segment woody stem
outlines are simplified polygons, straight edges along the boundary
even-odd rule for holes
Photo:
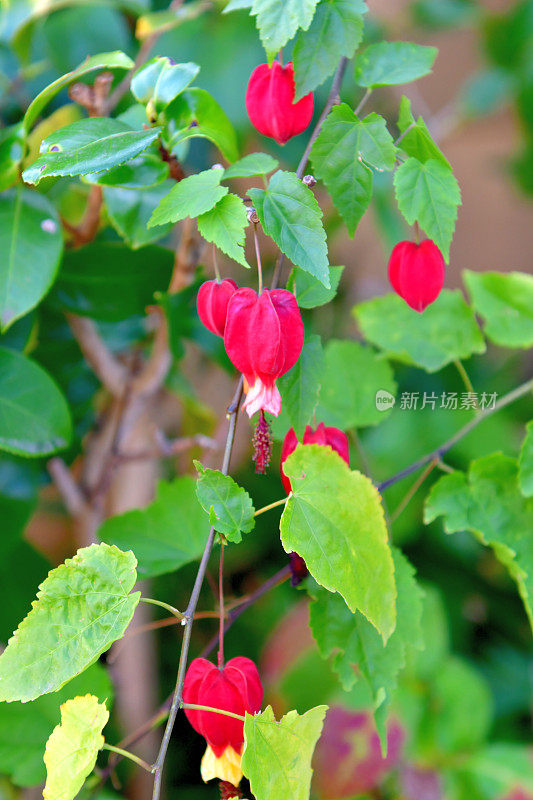
[[[222,669],[224,665],[224,600],[223,577],[224,542],[221,540],[220,551],[219,574],[219,647],[217,657],[218,668]]]

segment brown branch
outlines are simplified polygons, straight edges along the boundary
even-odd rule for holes
[[[71,516],[76,517],[86,512],[88,508],[88,502],[82,490],[74,478],[70,470],[65,463],[60,457],[55,457],[48,460],[47,467],[49,472],[64,501],[66,507]]]
[[[113,355],[109,350],[98,332],[94,323],[91,319],[73,314],[66,313],[67,320],[86,360],[102,383],[114,397],[121,397],[125,388],[127,377],[127,370]]]

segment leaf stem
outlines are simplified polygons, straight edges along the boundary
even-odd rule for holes
[[[261,508],[254,513],[254,517],[255,517],[268,511],[279,506],[286,504],[289,498],[285,497],[277,501],[271,503]]]
[[[455,359],[454,364],[461,378],[468,393],[476,395],[473,385],[467,372],[465,367],[460,359]],[[476,410],[479,410],[477,399],[475,399],[475,406]]]
[[[185,615],[177,609],[169,604],[165,603],[165,602],[150,598],[141,597],[140,602],[151,604],[163,608],[180,620],[185,620]]]
[[[141,758],[135,755],[130,752],[119,747],[113,746],[105,743],[102,749],[108,750],[130,760],[138,765],[147,771],[151,773],[153,771],[151,766],[145,761]]]
[[[240,720],[244,722],[245,718],[244,716],[228,711],[222,709],[218,709],[213,707],[195,704],[183,703],[181,705],[182,708],[187,709],[205,711],[216,713],[236,719]]]
[[[253,231],[254,235],[254,241],[256,257],[257,261],[258,279],[258,294],[261,294],[263,287],[262,264],[258,238],[257,233],[257,223],[254,223]]]
[[[212,247],[213,261],[214,270],[217,282],[218,283],[222,282],[221,281],[221,277],[218,265],[218,263],[215,244],[213,243]]]

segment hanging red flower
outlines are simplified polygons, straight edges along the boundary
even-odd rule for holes
[[[308,425],[305,430],[302,441],[303,444],[311,444],[328,445],[343,458],[343,459],[349,466],[349,444],[348,439],[345,433],[339,429],[334,427],[326,427],[324,423],[320,423],[315,431]],[[285,474],[283,468],[283,464],[288,457],[296,448],[299,442],[294,429],[290,428],[285,436],[282,447],[280,462],[281,477],[285,491],[288,495],[291,490],[291,484],[289,479]]]
[[[304,327],[295,296],[289,291],[280,289],[272,290],[264,289],[259,296],[251,288],[241,288],[233,294],[228,305],[224,341],[226,351],[232,363],[244,376],[247,397],[244,405],[250,418],[259,410],[268,411],[277,417],[281,408],[281,397],[274,381],[293,367],[300,355],[304,339]]]
[[[437,299],[443,286],[445,277],[445,263],[442,254],[433,241],[428,239],[419,244],[408,241],[399,242],[394,248],[389,259],[388,271],[390,282],[396,293],[405,300],[410,307],[419,312],[423,311],[426,307]]]
[[[229,301],[237,289],[237,284],[231,279],[223,279],[222,281],[210,280],[203,283],[200,287],[197,297],[197,308],[200,319],[206,328],[215,334],[223,337],[225,328],[227,309]]]
[[[263,697],[263,689],[256,666],[250,659],[243,657],[236,657],[227,662],[222,671],[205,658],[195,658],[188,668],[183,687],[183,702],[191,704],[209,706],[244,716],[245,712],[255,714],[260,710]],[[201,769],[202,779],[206,781],[217,778],[237,786],[242,777],[241,758],[244,741],[243,722],[237,719],[212,712],[185,709],[185,713],[193,728],[207,740],[207,748],[202,760]]]
[[[310,93],[294,103],[295,91],[294,73],[292,62],[283,66],[275,60],[272,65],[262,64],[255,68],[250,77],[246,94],[246,106],[249,117],[255,128],[264,135],[273,138],[281,145],[286,143],[290,138],[303,132],[309,124],[312,118],[314,101],[313,94]]]

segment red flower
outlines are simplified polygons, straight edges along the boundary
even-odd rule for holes
[[[227,309],[229,301],[237,289],[237,285],[232,279],[225,279],[220,282],[213,280],[204,282],[200,287],[197,298],[197,308],[200,319],[206,328],[217,335],[223,337],[226,320]]]
[[[245,712],[253,714],[260,710],[263,697],[263,690],[256,666],[250,659],[243,657],[236,657],[227,662],[225,667],[221,670],[204,658],[196,658],[191,662],[184,681],[183,694],[183,702],[220,709],[244,716]],[[244,740],[242,721],[218,713],[185,709],[185,713],[193,728],[205,738],[208,746],[203,758],[201,770],[204,781],[217,777],[221,780],[237,785],[242,777],[240,763]]]
[[[281,406],[281,398],[275,383],[276,379],[288,371],[297,361],[303,347],[304,329],[300,312],[294,295],[288,291],[279,289],[273,290],[264,289],[260,295],[250,288],[241,288],[234,293],[228,305],[224,341],[226,351],[232,363],[244,375],[247,398],[243,406],[250,417],[260,409],[278,416]]]
[[[308,425],[304,433],[303,440],[303,444],[313,444],[328,445],[343,458],[343,459],[349,466],[349,446],[348,439],[345,433],[339,429],[334,427],[326,427],[324,423],[320,423],[315,431]],[[291,485],[290,481],[285,474],[283,468],[283,464],[288,457],[296,448],[299,443],[293,428],[290,428],[287,433],[283,442],[280,463],[281,477],[285,491],[289,494],[291,490]]]
[[[394,248],[391,254],[388,267],[389,279],[396,293],[405,300],[410,307],[419,312],[423,311],[428,305],[436,300],[439,295],[444,283],[445,273],[445,264],[444,259],[440,251],[433,241],[428,239],[419,244],[407,241],[400,242]]]
[[[275,60],[270,68],[268,64],[262,64],[255,68],[250,77],[246,94],[246,106],[250,120],[256,129],[264,135],[275,139],[279,144],[283,144],[306,129],[312,119],[314,100],[312,92],[294,104],[295,88],[293,68],[292,62],[284,66]]]

